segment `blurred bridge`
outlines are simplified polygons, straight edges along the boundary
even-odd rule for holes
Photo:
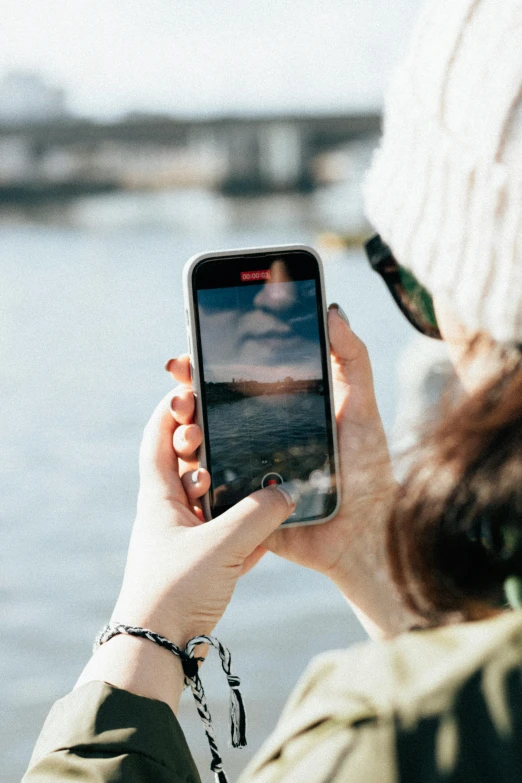
[[[361,139],[374,139],[380,131],[381,115],[376,113],[326,115],[227,117],[203,119],[179,119],[137,115],[112,123],[96,123],[85,120],[69,119],[43,124],[30,124],[18,127],[0,127],[0,183],[5,183],[17,178],[13,160],[22,161],[17,169],[26,172],[17,179],[71,183],[74,179],[122,186],[138,186],[140,180],[166,177],[165,171],[173,171],[174,161],[185,161],[185,169],[201,167],[203,163],[214,172],[215,185],[227,192],[242,194],[264,191],[311,189],[314,185],[313,160],[321,153]],[[11,154],[11,169],[7,160]]]

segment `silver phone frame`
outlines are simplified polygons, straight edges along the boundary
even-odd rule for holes
[[[323,263],[317,251],[308,245],[300,244],[285,244],[270,246],[262,246],[202,252],[190,257],[183,268],[183,286],[185,319],[193,388],[195,399],[195,419],[205,434],[201,399],[201,380],[199,371],[200,359],[195,324],[196,323],[192,279],[193,270],[201,261],[213,259],[270,253],[274,254],[291,251],[303,251],[309,253],[316,259],[319,271],[320,293],[323,311],[323,326],[326,347],[328,351],[329,341],[327,323],[327,312]],[[338,513],[341,502],[340,471],[337,429],[333,396],[331,361],[326,361],[330,404],[332,417],[333,452],[335,471],[335,479],[337,502],[333,512],[326,517],[311,521],[284,522],[281,528],[321,524],[329,521]],[[201,499],[205,519],[209,522],[212,518],[208,492]],[[198,461],[207,470],[205,435],[198,452]]]

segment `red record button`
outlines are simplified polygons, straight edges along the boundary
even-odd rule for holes
[[[280,474],[273,472],[265,474],[262,480],[262,489],[270,486],[276,486],[283,483],[283,479]]]

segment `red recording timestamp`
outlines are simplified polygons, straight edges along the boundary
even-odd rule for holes
[[[241,282],[247,282],[265,280],[270,280],[270,270],[255,270],[251,271],[244,271],[240,273]]]

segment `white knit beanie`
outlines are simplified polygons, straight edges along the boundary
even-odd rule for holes
[[[473,330],[484,330],[498,341],[522,343],[522,0],[429,0],[417,25],[407,56],[397,70],[385,105],[384,134],[365,182],[366,215],[396,256],[432,293],[444,292],[461,322]]]

